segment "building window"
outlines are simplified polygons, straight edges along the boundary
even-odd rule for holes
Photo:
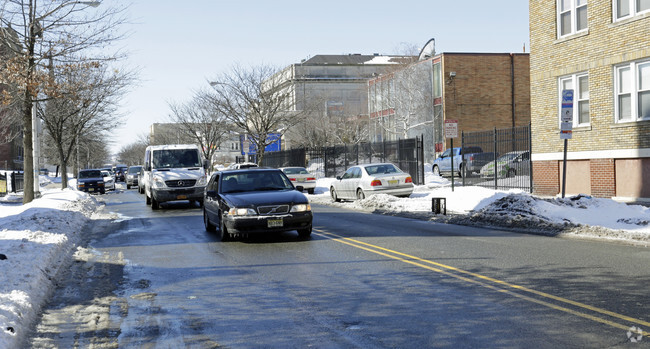
[[[573,117],[573,127],[588,126],[590,123],[589,98],[589,83],[588,74],[584,73],[582,74],[577,74],[560,78],[559,83],[559,92],[558,96],[559,106],[559,110],[561,110],[562,94],[562,90],[574,90]]]
[[[587,29],[587,0],[558,0],[558,5],[557,7],[558,11],[557,15],[558,31],[558,36],[562,37],[583,31]]]
[[[650,12],[650,0],[613,0],[614,17],[614,21],[616,21],[637,15],[646,12]]]
[[[650,61],[641,61],[619,66],[615,68],[615,90],[616,96],[615,100],[616,122],[631,122],[650,119]]]

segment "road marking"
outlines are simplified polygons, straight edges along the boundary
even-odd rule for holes
[[[622,324],[589,314],[515,292],[511,289],[532,294],[594,312],[623,320],[650,329],[650,322],[641,320],[575,301],[500,280],[447,265],[428,260],[357,240],[320,230],[314,228],[314,233],[331,240],[415,266],[449,276],[470,283],[478,285],[531,302],[617,328],[628,331],[631,324]],[[650,338],[650,332],[644,331],[643,336]],[[496,284],[505,288],[498,287],[487,282]],[[464,274],[468,276],[459,275],[455,273]]]

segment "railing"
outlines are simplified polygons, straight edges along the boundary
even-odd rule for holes
[[[394,164],[404,171],[410,174],[415,184],[424,184],[424,168],[423,139],[420,137],[409,139],[349,145],[341,145],[317,148],[301,148],[282,151],[265,153],[262,165],[272,167],[300,166],[305,167],[318,178],[333,177],[343,174],[350,166],[367,163],[390,162]]]

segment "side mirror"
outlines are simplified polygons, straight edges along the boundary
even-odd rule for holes
[[[302,186],[296,186],[296,190],[302,192],[304,191],[304,187]]]
[[[336,176],[337,181],[338,180],[341,180],[343,178],[340,176]]]
[[[205,195],[208,197],[213,198],[215,198],[217,196],[217,192],[214,190],[208,190]]]

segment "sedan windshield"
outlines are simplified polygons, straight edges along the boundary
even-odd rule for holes
[[[279,171],[247,171],[245,172],[227,173],[223,175],[221,185],[221,192],[224,193],[246,192],[259,191],[282,190],[293,190],[294,188],[290,181]]]

